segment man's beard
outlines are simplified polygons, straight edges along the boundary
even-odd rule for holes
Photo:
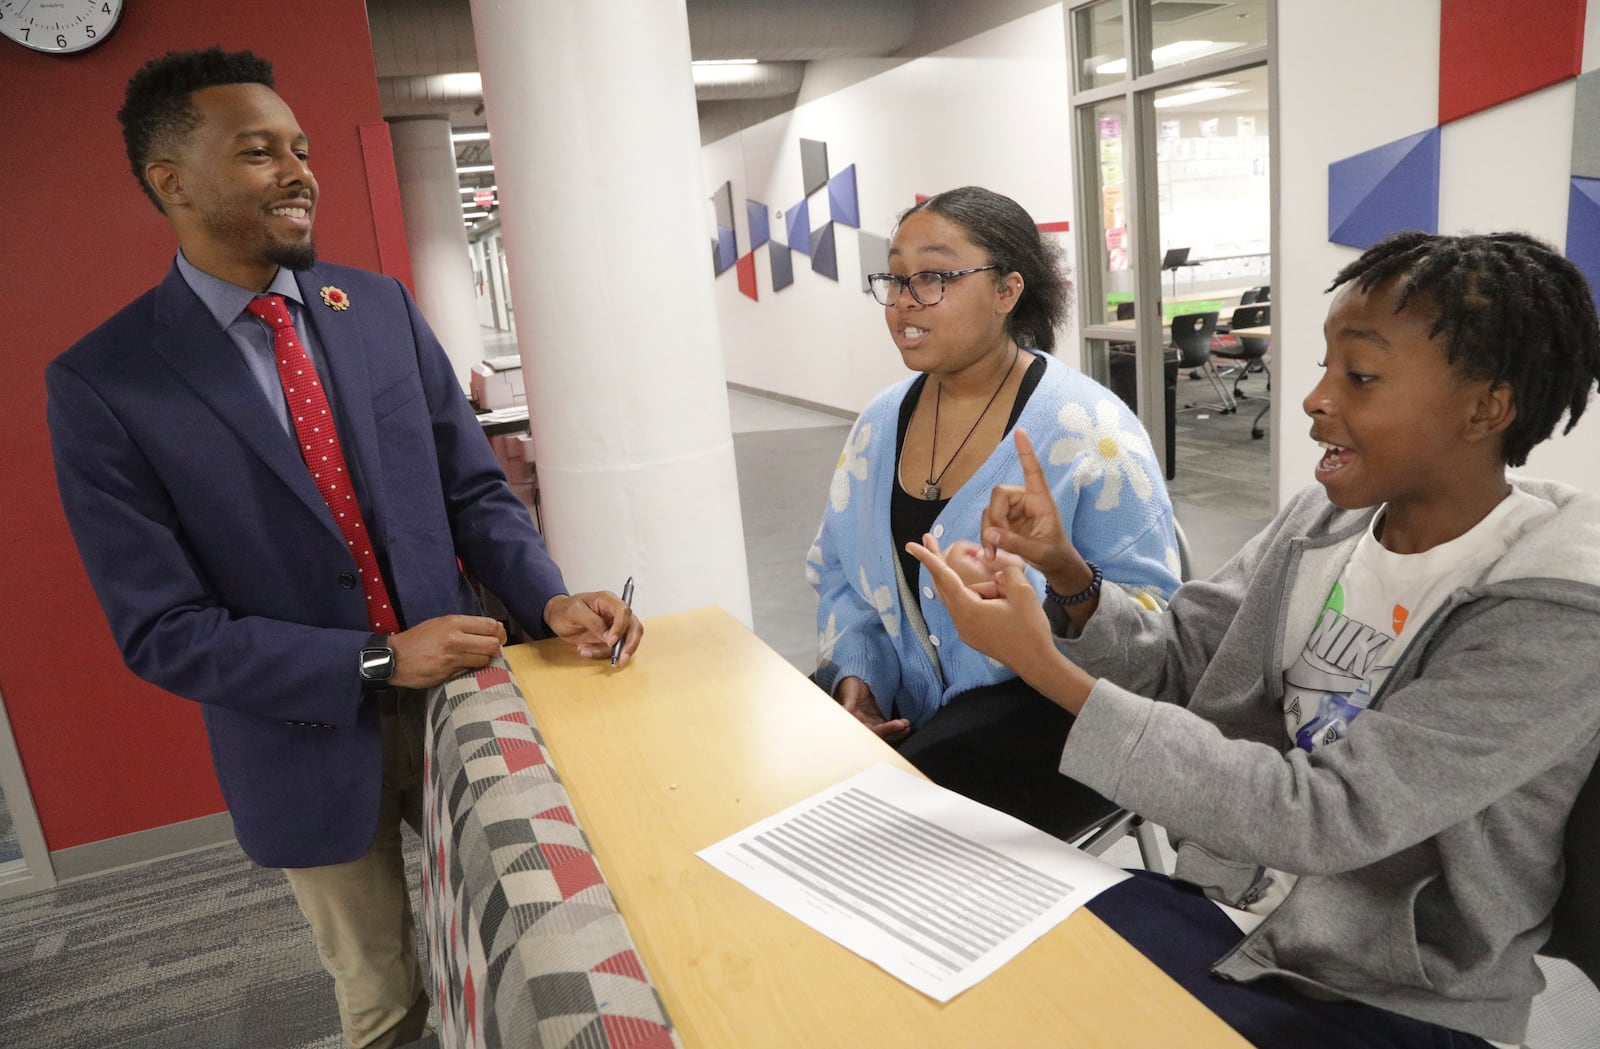
[[[267,259],[275,264],[293,271],[302,271],[310,268],[316,263],[316,249],[313,241],[309,237],[305,241],[290,243],[273,243],[266,252]]]

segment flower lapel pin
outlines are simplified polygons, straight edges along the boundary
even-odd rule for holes
[[[321,296],[323,303],[335,311],[343,311],[348,309],[350,305],[350,300],[347,294],[335,286],[326,286],[321,289]]]

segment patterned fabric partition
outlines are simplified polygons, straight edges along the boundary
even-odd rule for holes
[[[491,666],[449,682],[430,696],[425,833],[424,910],[440,1022],[439,1039],[444,1049],[682,1049],[659,996],[642,963],[507,664],[498,657]]]

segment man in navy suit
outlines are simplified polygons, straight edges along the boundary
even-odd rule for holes
[[[404,287],[390,277],[316,262],[312,234],[318,195],[304,132],[274,87],[270,64],[252,54],[213,49],[158,58],[132,77],[120,117],[134,175],[174,227],[181,250],[165,279],[53,361],[48,370],[49,416],[61,496],[78,548],[128,667],[145,679],[202,705],[214,762],[242,849],[259,864],[284,868],[335,982],[345,1036],[353,1046],[398,1046],[422,1034],[429,1003],[419,973],[398,825],[420,826],[424,690],[492,659],[506,638],[499,622],[480,613],[461,566],[489,587],[527,628],[561,637],[587,656],[604,657],[620,639],[625,663],[643,634],[626,605],[611,593],[569,593],[522,503],[512,494],[442,350]],[[302,409],[331,416],[337,433],[311,437]]]

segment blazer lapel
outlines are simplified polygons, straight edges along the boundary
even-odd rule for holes
[[[235,345],[183,279],[175,264],[158,289],[154,318],[160,326],[152,341],[155,350],[223,423],[277,475],[337,537],[337,527],[297,448],[269,407]]]

